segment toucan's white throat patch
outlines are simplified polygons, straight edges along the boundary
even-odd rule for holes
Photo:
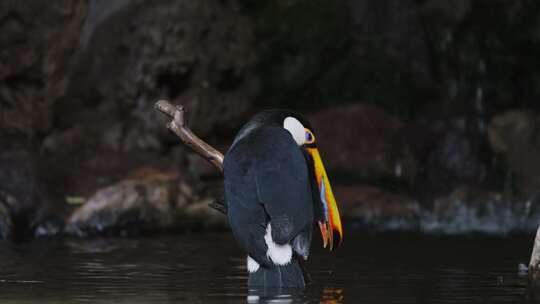
[[[306,134],[305,127],[295,118],[290,116],[284,119],[283,125],[286,130],[290,132],[293,138],[298,145],[298,146],[302,146],[305,143],[306,139]]]
[[[258,271],[259,267],[260,267],[259,263],[258,263],[252,258],[248,254],[247,259],[247,269],[249,273],[253,273],[257,271]]]
[[[269,223],[266,230],[266,234],[264,238],[268,248],[267,252],[267,256],[271,259],[274,264],[282,266],[287,264],[291,262],[292,256],[292,248],[290,244],[286,244],[282,245],[277,244],[273,241],[271,233],[271,224]]]

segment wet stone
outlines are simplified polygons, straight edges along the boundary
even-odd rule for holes
[[[176,176],[159,173],[153,173],[147,176],[134,178],[129,178],[111,186],[100,189],[83,205],[75,210],[68,220],[66,230],[68,234],[82,237],[104,235],[131,236],[149,232],[192,229],[200,228],[225,227],[225,217],[207,205],[213,200],[209,198],[202,198],[197,195],[184,183],[178,180]]]

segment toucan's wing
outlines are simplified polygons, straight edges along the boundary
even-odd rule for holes
[[[263,127],[251,138],[252,142],[251,147],[257,161],[256,179],[257,191],[259,199],[263,204],[272,228],[272,238],[277,244],[291,243],[294,238],[300,235],[293,244],[295,251],[303,256],[307,257],[311,240],[311,232],[313,220],[313,206],[311,185],[309,180],[308,167],[305,157],[289,132],[283,128],[271,127]]]
[[[235,238],[243,249],[254,259],[260,264],[269,267],[273,265],[267,256],[267,246],[264,239],[266,231],[266,225],[268,217],[264,209],[264,205],[259,202],[255,177],[252,173],[255,169],[255,163],[254,158],[251,152],[249,140],[246,138],[243,140],[235,143],[226,154],[224,160],[224,178],[225,197],[227,204],[227,211],[229,220],[229,224]]]
[[[243,204],[238,204],[238,198],[234,197],[231,197],[231,203],[228,209],[229,222],[232,231],[235,237],[243,249],[256,261],[260,264],[269,267],[273,265],[267,255],[267,246],[264,239],[264,236],[266,232],[266,215],[262,206],[258,208],[250,208]]]

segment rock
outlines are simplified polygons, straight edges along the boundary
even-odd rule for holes
[[[45,212],[38,214],[32,222],[30,222],[30,227],[33,234],[32,237],[37,238],[44,238],[48,239],[53,238],[58,238],[64,235],[65,224],[64,213],[58,213],[47,210]]]
[[[175,166],[191,169],[186,175],[208,177],[208,166],[185,156],[190,153],[165,126],[167,119],[153,108],[155,101],[164,97],[186,106],[189,126],[200,136],[214,146],[223,147],[249,114],[254,94],[250,69],[254,61],[252,23],[251,19],[242,16],[235,1],[145,1],[141,0],[121,1],[90,0],[88,4],[88,11],[74,59],[67,74],[69,81],[62,97],[50,104],[54,114],[53,126],[40,143],[36,143],[45,159],[45,163],[63,162],[46,172],[50,189],[61,198],[68,196],[88,197],[97,190],[120,181],[128,170],[138,166],[150,166],[164,168]]]
[[[34,155],[23,149],[12,149],[0,151],[0,190],[4,195],[4,202],[9,209],[16,213],[24,212],[23,210],[33,209],[37,204],[37,202],[40,198],[41,185],[39,183],[35,166]]]
[[[60,215],[60,210],[54,210],[51,198],[40,173],[36,165],[36,155],[23,149],[8,149],[0,152],[0,206],[4,211],[0,210],[0,217],[10,216],[7,225],[0,224],[0,226],[10,227],[10,235],[19,240],[31,237],[37,227],[45,223],[44,219],[57,211]],[[6,219],[2,222],[6,223]],[[57,229],[61,229],[62,225]]]
[[[309,119],[314,128],[322,158],[332,179],[337,179],[341,176],[348,179],[355,179],[363,181],[369,180],[373,181],[382,176],[393,177],[402,179],[411,184],[414,183],[417,173],[417,164],[406,141],[398,138],[399,131],[403,126],[402,122],[376,107],[363,104],[357,104],[326,110],[310,115]]]
[[[207,206],[211,199],[198,197],[188,185],[180,181],[175,173],[151,171],[141,171],[137,174],[116,184],[99,190],[83,205],[73,212],[68,221],[67,232],[74,235],[81,236],[110,235],[137,235],[141,233],[181,229],[190,229],[223,227],[226,219],[223,215]]]
[[[68,90],[62,101],[54,105],[60,131],[67,132],[72,128],[82,128],[85,135],[84,143],[117,151],[150,150],[160,150],[166,146],[178,142],[164,127],[167,119],[152,108],[156,100],[164,98],[187,107],[190,126],[199,136],[206,137],[210,134],[217,136],[232,131],[241,125],[249,111],[255,87],[251,83],[250,68],[254,61],[252,24],[251,20],[241,15],[236,1],[154,1],[135,0],[131,1],[111,1],[91,0],[89,4],[89,14],[84,25],[80,48],[70,79]],[[101,119],[99,124],[94,123],[97,116]]]
[[[423,214],[422,221],[422,229],[427,232],[445,234],[481,233],[492,234],[505,234],[518,229],[520,223],[519,216],[515,216],[511,213],[511,209],[500,194],[472,188],[464,187],[456,188],[450,195],[440,197],[435,199],[432,206]]]
[[[493,150],[506,162],[514,180],[512,182],[520,193],[530,195],[538,192],[540,188],[540,117],[537,113],[522,111],[509,111],[494,117],[491,121],[488,128],[489,141]]]
[[[457,188],[465,185],[470,186],[480,186],[484,184],[487,174],[487,169],[481,154],[482,148],[482,141],[479,135],[468,130],[466,120],[460,117],[446,120],[423,121],[412,125],[409,129],[402,133],[402,137],[406,138],[414,149],[414,156],[419,164],[418,175],[415,188],[422,201],[429,203],[434,197],[447,195]]]
[[[0,79],[0,190],[4,197],[3,209],[10,214],[11,235],[18,240],[32,236],[38,227],[50,226],[51,222],[46,221],[56,212],[55,229],[39,229],[47,235],[61,233],[63,219],[61,212],[54,207],[58,201],[51,197],[46,184],[47,179],[42,175],[40,154],[37,152],[41,139],[52,131],[54,123],[53,105],[65,95],[69,82],[70,69],[78,47],[79,37],[87,12],[87,0],[57,1],[53,3],[31,0],[24,3],[9,0],[0,3]],[[50,168],[50,163],[45,162],[42,166]]]
[[[78,38],[86,13],[86,1],[82,0],[68,1],[57,1],[52,4],[37,0],[31,0],[24,3],[18,1],[8,0],[0,2],[0,50],[0,103],[2,104],[0,112],[0,136],[8,134],[22,135],[29,138],[45,133],[51,128],[53,111],[51,105],[59,99],[64,93],[68,83],[68,70],[78,43]]]
[[[376,231],[397,230],[451,233],[461,233],[469,228],[473,230],[477,228],[489,231],[482,218],[475,222],[478,217],[473,216],[468,223],[459,223],[451,217],[462,211],[463,201],[454,190],[464,186],[480,189],[484,182],[487,170],[480,154],[480,149],[475,137],[466,131],[465,123],[458,119],[444,121],[439,120],[405,124],[398,119],[373,106],[365,105],[350,105],[313,114],[310,119],[315,129],[319,147],[336,192],[336,197],[344,206],[344,216]],[[491,196],[486,196],[474,200],[480,206],[493,200]],[[519,221],[510,225],[508,229],[519,228]],[[499,219],[498,215],[486,216],[488,220]],[[466,212],[474,213],[479,209],[465,208]],[[445,198],[448,204],[441,203],[439,198]],[[348,186],[353,183],[360,186]],[[496,231],[507,231],[502,228]]]
[[[437,197],[431,205],[420,204],[417,199],[404,193],[390,193],[380,188],[363,185],[350,186],[336,184],[334,189],[341,216],[348,227],[376,232],[390,232],[394,231],[420,233],[434,235],[462,235],[474,233],[489,235],[507,235],[513,233],[528,233],[536,228],[540,219],[540,209],[537,201],[515,201],[499,193],[470,187],[460,187],[448,195]]]
[[[421,230],[426,233],[445,234],[457,234],[478,233],[490,235],[507,235],[513,233],[529,233],[535,230],[540,220],[540,209],[537,201],[533,199],[528,201],[517,200],[503,193],[490,191],[473,187],[459,187],[449,195],[436,198],[432,206],[423,209],[421,215]]]
[[[173,167],[185,163],[195,171],[194,176],[207,176],[204,166],[194,165],[185,157],[186,151],[175,137],[165,128],[166,118],[153,109],[155,100],[165,97],[188,108],[190,126],[201,136],[213,144],[227,141],[248,115],[256,88],[250,70],[255,58],[252,20],[240,14],[237,1],[173,1],[121,0],[117,1],[91,0],[59,1],[52,4],[31,0],[23,4],[12,0],[0,3],[0,143],[2,151],[21,144],[36,164],[28,174],[23,170],[0,160],[0,191],[9,186],[8,193],[16,199],[13,222],[16,231],[24,231],[25,235],[50,236],[62,233],[66,208],[65,198],[69,196],[88,197],[98,189],[117,183],[124,178],[126,170],[138,166]],[[4,172],[28,176],[24,179],[4,180]],[[7,172],[4,166],[12,166]]]
[[[335,185],[334,190],[339,207],[340,213],[344,221],[357,228],[367,229],[371,231],[383,232],[390,231],[416,231],[419,226],[419,216],[420,206],[417,201],[413,198],[404,194],[389,193],[379,188],[371,186],[355,186]]]

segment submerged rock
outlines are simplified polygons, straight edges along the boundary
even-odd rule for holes
[[[226,219],[222,214],[211,209],[208,205],[212,200],[208,198],[199,198],[188,185],[180,181],[176,174],[157,172],[151,172],[141,176],[129,178],[111,186],[99,190],[83,205],[75,210],[69,218],[66,230],[70,234],[80,236],[111,235],[135,235],[145,232],[152,232],[179,229],[195,229],[202,228],[223,227]]]

